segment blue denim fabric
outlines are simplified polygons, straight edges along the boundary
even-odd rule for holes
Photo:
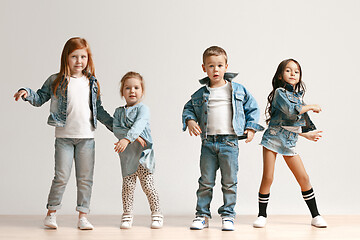
[[[131,175],[136,172],[139,164],[143,165],[150,173],[154,173],[155,164],[153,144],[150,127],[150,109],[141,102],[131,107],[120,107],[115,110],[113,126],[114,135],[120,140],[124,138],[128,139],[130,142],[125,151],[119,154],[121,165],[122,175],[123,177]],[[142,147],[136,140],[140,135],[146,142],[146,146]]]
[[[260,111],[256,101],[250,93],[246,90],[244,86],[238,83],[232,82],[232,79],[238,74],[232,73],[225,73],[224,79],[230,82],[232,87],[232,102],[233,114],[232,125],[236,134],[240,139],[245,138],[244,133],[245,129],[252,129],[256,131],[261,131],[265,129],[258,123],[260,115]],[[201,136],[202,139],[206,139],[207,135],[207,120],[208,102],[210,94],[205,85],[191,96],[191,99],[185,104],[182,115],[183,129],[184,132],[187,127],[186,122],[191,119],[197,121],[202,131]],[[199,81],[203,84],[208,84],[209,78],[207,77]]]
[[[271,126],[264,132],[263,137],[261,143],[261,145],[274,152],[287,156],[293,156],[298,154],[296,150],[296,143],[298,139],[298,133],[292,132],[285,129],[279,126],[274,126],[276,127]]]
[[[48,124],[52,126],[59,127],[64,127],[66,123],[67,109],[67,90],[66,88],[65,93],[61,93],[60,86],[57,90],[55,98],[52,89],[52,83],[56,78],[58,74],[53,74],[47,79],[41,88],[36,91],[36,92],[29,88],[21,88],[27,91],[28,95],[24,100],[27,101],[34,106],[38,107],[42,105],[46,102],[51,99],[50,110],[50,115],[48,118]],[[88,78],[89,78],[91,94],[91,108],[93,116],[92,123],[95,128],[97,127],[97,119],[107,127],[112,132],[112,127],[113,119],[104,109],[102,105],[100,97],[97,97],[98,88],[96,83],[97,79],[89,74]],[[67,80],[66,78],[60,85],[64,84]]]
[[[61,203],[64,192],[71,173],[73,161],[75,162],[75,169],[77,185],[77,205],[76,210],[86,213],[89,213],[89,208],[93,182],[93,178],[95,158],[95,143],[94,139],[85,139],[63,138],[56,138],[55,143],[55,175],[53,180],[48,198],[47,208],[50,210],[57,210],[61,208]]]
[[[201,177],[198,179],[199,187],[197,191],[197,197],[196,216],[205,216],[211,218],[210,205],[213,193],[213,188],[215,184],[216,172],[220,167],[223,198],[224,204],[218,209],[218,213],[223,217],[235,217],[235,213],[234,208],[236,203],[237,187],[238,159],[239,150],[238,145],[238,138],[234,135],[210,135],[205,139],[203,139],[202,144],[200,162]]]
[[[302,99],[303,92],[295,92],[290,84],[286,84],[285,88],[276,88],[274,96],[272,103],[271,114],[271,119],[268,126],[302,126],[302,132],[306,132],[311,131],[316,129],[315,125],[311,121],[308,113],[300,114],[303,106],[305,105]]]

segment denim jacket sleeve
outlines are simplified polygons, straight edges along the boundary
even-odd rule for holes
[[[127,139],[132,143],[133,142],[138,138],[145,129],[150,120],[150,111],[148,107],[144,105],[138,108],[138,110],[137,115],[133,124],[127,133],[125,137]]]
[[[97,99],[96,103],[97,113],[97,119],[103,124],[112,132],[113,132],[113,119],[109,113],[103,108],[100,96]]]
[[[259,124],[258,124],[260,116],[260,110],[256,101],[254,97],[244,88],[245,92],[244,100],[243,101],[243,105],[245,116],[245,129],[252,129],[256,131],[263,131],[264,127]]]
[[[187,127],[187,123],[185,123],[189,120],[193,120],[197,122],[198,122],[195,112],[194,106],[193,105],[191,99],[185,104],[182,115],[183,128],[183,131],[185,131]]]
[[[296,120],[298,117],[302,109],[303,104],[299,101],[291,100],[288,96],[285,89],[280,88],[276,88],[274,96],[272,106],[273,107],[281,111],[282,112],[290,119]]]
[[[28,101],[31,105],[38,107],[40,107],[41,106],[51,98],[51,85],[53,81],[55,75],[52,75],[47,79],[41,88],[36,91],[36,92],[29,88],[22,88],[18,90],[23,90],[27,91],[28,96],[25,98],[23,98],[24,101]]]

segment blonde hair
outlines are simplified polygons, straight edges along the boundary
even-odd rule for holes
[[[227,64],[227,55],[226,51],[222,48],[217,46],[212,46],[208,48],[204,51],[203,56],[203,62],[205,65],[205,61],[207,57],[212,56],[219,56],[223,55],[225,59],[225,63]]]
[[[70,77],[70,68],[68,63],[69,55],[76,50],[81,49],[86,49],[88,56],[88,61],[87,65],[82,73],[88,77],[90,75],[95,77],[95,69],[91,52],[90,47],[86,40],[83,38],[78,37],[74,37],[69,39],[65,44],[62,52],[61,59],[60,70],[57,76],[52,85],[52,89],[55,96],[56,96],[56,92],[59,86],[60,86],[63,94],[69,82],[65,80]],[[97,96],[100,97],[100,87],[98,82],[96,82],[98,89]]]
[[[137,72],[129,71],[131,72],[127,72],[122,78],[120,82],[120,93],[123,98],[123,94],[124,84],[126,80],[131,78],[135,78],[140,80],[143,93],[145,92],[144,83],[143,77],[138,73]]]

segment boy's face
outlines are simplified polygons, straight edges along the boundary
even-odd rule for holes
[[[210,87],[219,87],[225,84],[224,75],[227,69],[228,65],[226,62],[225,58],[222,54],[218,56],[214,55],[213,56],[209,56],[205,58],[205,63],[201,66],[203,67],[203,71],[207,73],[207,74],[210,79]]]

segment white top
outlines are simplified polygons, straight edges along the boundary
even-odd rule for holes
[[[283,128],[291,132],[297,133],[301,133],[301,126],[280,126]]]
[[[65,127],[56,127],[55,132],[55,137],[60,138],[94,138],[94,132],[95,130],[91,123],[92,117],[92,113],[90,109],[90,93],[89,80],[84,76],[80,78],[76,78],[70,77],[70,79],[67,88],[67,114],[66,123]]]
[[[225,85],[217,88],[213,88],[207,87],[210,93],[208,105],[208,110],[207,135],[218,135],[231,134],[235,135],[235,133],[232,124],[233,113],[232,106],[232,90],[231,85],[227,80]]]

